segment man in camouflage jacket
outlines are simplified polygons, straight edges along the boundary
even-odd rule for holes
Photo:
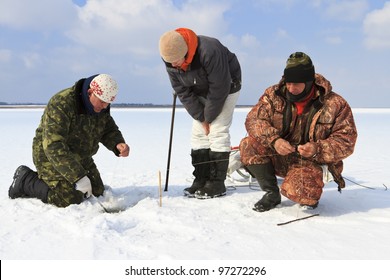
[[[61,207],[65,207],[71,204],[78,204],[91,195],[98,196],[102,195],[104,191],[104,186],[98,170],[92,157],[96,154],[101,143],[116,155],[126,157],[129,153],[129,148],[110,113],[110,103],[114,100],[118,90],[116,82],[107,74],[93,75],[86,79],[81,79],[72,87],[61,91],[52,97],[46,107],[33,140],[33,160],[38,172],[33,171],[26,166],[22,165],[15,171],[14,180],[9,191],[10,198],[25,197],[36,197],[47,203]]]
[[[332,91],[332,85],[322,75],[315,73],[311,58],[302,52],[292,53],[288,59],[283,78],[278,84],[267,88],[257,104],[248,113],[245,124],[248,134],[240,143],[241,160],[251,174],[256,178],[265,194],[254,206],[254,210],[261,212],[270,210],[281,202],[281,198],[275,174],[285,179],[280,187],[280,192],[294,202],[313,208],[317,206],[321,196],[324,184],[323,179],[323,168],[328,168],[340,189],[346,186],[341,174],[343,167],[343,160],[353,153],[357,135],[356,129],[351,108],[341,96]]]

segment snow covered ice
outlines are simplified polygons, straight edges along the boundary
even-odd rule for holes
[[[112,109],[112,114],[131,149],[128,158],[118,158],[102,146],[95,158],[104,182],[109,188],[103,197],[97,198],[105,207],[122,211],[109,214],[104,212],[99,203],[92,198],[81,204],[63,208],[57,208],[35,199],[8,199],[8,190],[15,170],[21,163],[35,169],[32,160],[32,139],[41,116],[43,109],[0,109],[1,139],[0,168],[0,259],[6,260],[277,260],[388,260],[390,249],[390,191],[386,191],[383,184],[390,186],[388,144],[389,138],[390,109],[353,109],[359,135],[354,154],[344,161],[344,177],[363,185],[375,188],[370,190],[346,180],[347,186],[340,195],[334,182],[326,184],[319,206],[316,210],[304,211],[286,198],[282,198],[282,206],[268,212],[259,213],[252,210],[252,205],[263,196],[260,190],[246,187],[231,188],[224,197],[206,200],[191,199],[183,196],[182,191],[190,182],[192,171],[190,156],[190,139],[191,119],[183,109],[176,109],[174,134],[168,192],[162,192],[162,206],[159,205],[159,188],[158,171],[162,176],[162,188],[165,181],[171,114],[171,109]],[[245,136],[244,120],[249,108],[238,108],[235,113],[231,133],[233,147]],[[276,224],[309,215],[319,212],[319,216],[282,226]]]

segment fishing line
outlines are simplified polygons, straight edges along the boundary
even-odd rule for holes
[[[378,188],[366,186],[358,183],[347,178],[345,177],[341,177],[344,179],[358,186],[373,190],[377,190]],[[216,162],[228,161],[231,159],[222,159],[218,160],[215,160],[205,161],[197,163],[194,163],[193,166],[211,163]],[[303,167],[303,160],[305,159],[310,161],[312,160],[308,159],[305,158],[301,155],[296,152],[292,154],[294,155],[298,157],[299,157],[301,167],[302,165]],[[280,154],[276,153],[272,153],[274,154],[262,155],[257,155],[260,157],[265,157],[280,156]],[[385,192],[386,191],[388,190],[388,187],[384,184],[383,184]],[[301,173],[301,180],[303,183],[303,170]],[[251,182],[250,184],[249,182],[248,184],[251,189],[252,185]],[[235,186],[231,186],[229,187],[235,188]]]
[[[356,185],[369,189],[373,190],[377,190],[378,188],[366,186],[358,183],[345,177],[342,178]],[[386,191],[387,191],[388,188],[387,187],[385,184],[383,184],[385,192]]]

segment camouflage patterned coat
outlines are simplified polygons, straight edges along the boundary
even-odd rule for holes
[[[84,78],[76,83],[73,87],[63,90],[52,97],[48,103],[45,109],[35,136],[33,140],[33,159],[40,179],[44,180],[52,190],[56,191],[58,196],[64,196],[67,201],[66,195],[73,196],[74,183],[87,174],[91,181],[94,195],[100,195],[104,192],[104,187],[98,171],[93,160],[92,156],[96,154],[99,148],[99,143],[101,143],[108,149],[112,151],[118,156],[119,152],[116,148],[116,144],[125,142],[123,137],[111,115],[108,109],[98,114],[91,115],[87,113],[83,105],[81,97],[81,91]],[[75,202],[70,197],[69,201],[64,204],[55,200],[51,202],[59,206],[66,206]],[[50,192],[49,193],[49,203],[50,203]],[[68,190],[59,190],[63,188]]]
[[[316,91],[314,96],[305,109],[302,115],[298,116],[295,105],[286,99],[286,89],[284,79],[278,84],[267,88],[257,104],[250,111],[247,116],[245,125],[249,135],[240,142],[241,159],[244,165],[261,164],[271,160],[274,165],[276,174],[285,178],[281,187],[282,194],[294,201],[303,204],[314,205],[320,198],[324,184],[321,165],[327,165],[339,187],[343,188],[345,183],[341,175],[343,167],[342,160],[353,154],[357,133],[351,109],[347,102],[339,95],[332,91],[332,85],[321,75],[316,73],[315,78]],[[282,138],[294,145],[304,144],[310,141],[318,144],[318,151],[315,157],[309,159],[303,158],[296,153],[285,156],[278,155],[272,146],[278,138]]]

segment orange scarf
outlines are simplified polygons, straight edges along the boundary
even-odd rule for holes
[[[310,94],[302,101],[298,102],[294,102],[294,103],[296,106],[297,110],[297,114],[300,115],[302,114],[304,109],[306,105],[313,96],[315,91],[315,87],[313,84]]]
[[[175,30],[175,31],[182,35],[188,47],[188,51],[184,62],[181,66],[182,71],[186,71],[188,67],[191,63],[195,54],[198,44],[198,38],[196,34],[191,30],[187,28],[179,28]]]

